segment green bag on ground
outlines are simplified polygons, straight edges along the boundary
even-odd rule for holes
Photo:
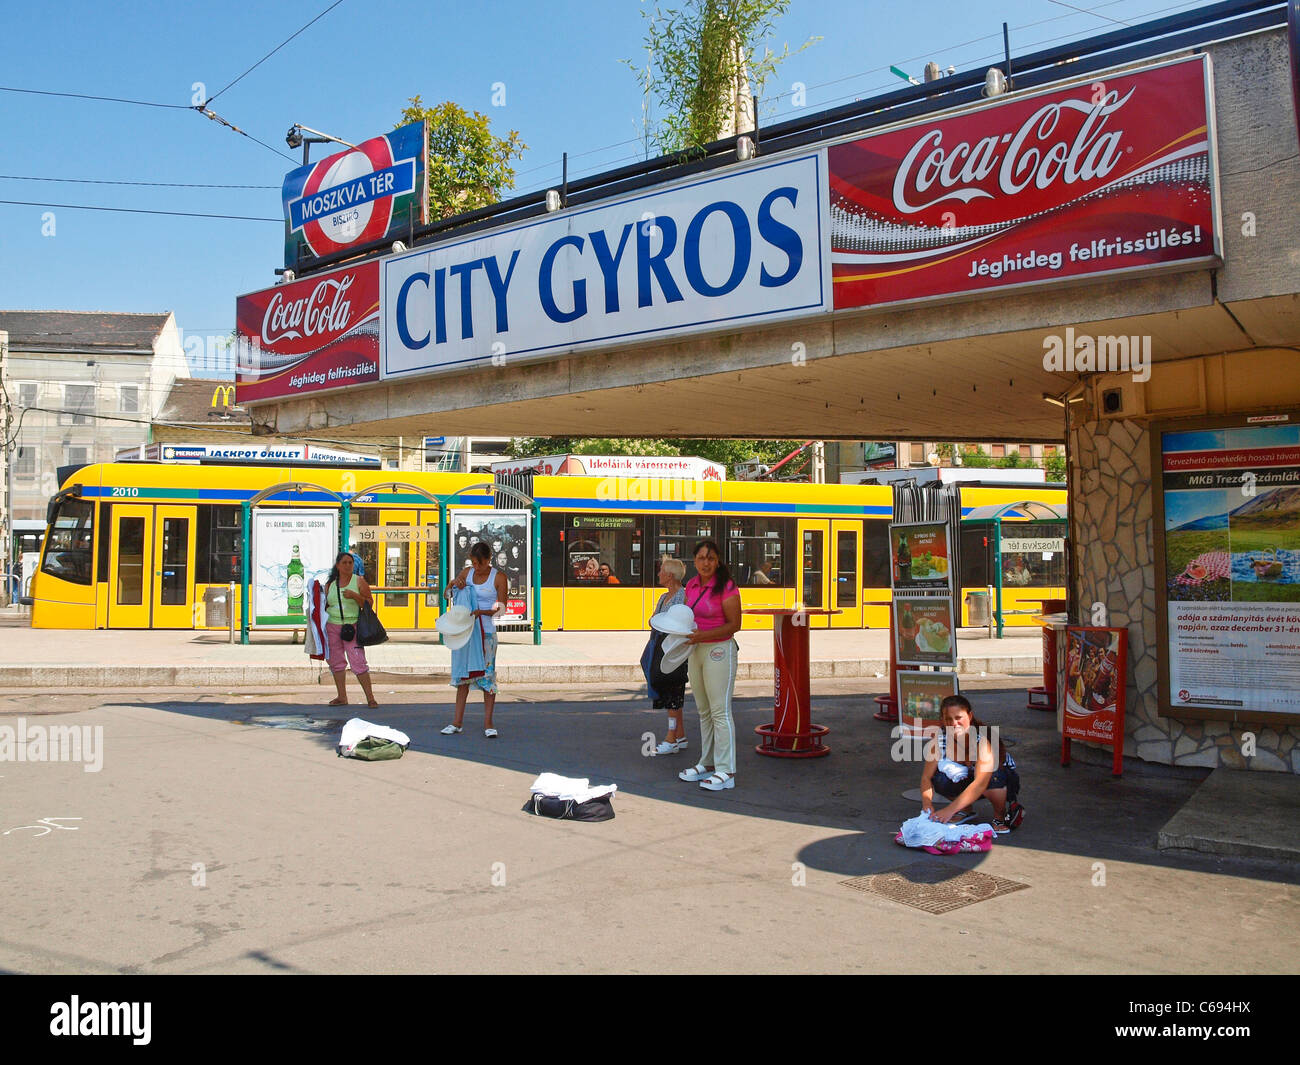
[[[350,756],[363,760],[375,761],[401,758],[405,750],[403,746],[393,741],[374,737],[367,737],[356,744]]]

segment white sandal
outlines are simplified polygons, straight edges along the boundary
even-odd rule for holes
[[[683,740],[677,741],[669,741],[665,740],[658,745],[655,751],[656,755],[666,755],[676,753],[687,748],[687,741]]]
[[[717,771],[700,782],[700,787],[707,790],[718,791],[735,788],[734,776],[724,771]]]
[[[702,780],[710,773],[703,764],[698,764],[688,769],[681,771],[678,775],[681,780],[689,782],[694,782]]]
[[[449,724],[442,729],[441,730],[441,734],[446,735],[453,735],[462,733],[462,727],[453,724]]]
[[[497,738],[499,734],[495,728],[485,728],[484,734],[486,738]]]

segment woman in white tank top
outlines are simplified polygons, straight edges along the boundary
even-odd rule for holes
[[[457,691],[453,723],[440,730],[445,735],[461,734],[470,685],[476,686],[483,692],[484,706],[484,730],[486,738],[497,738],[498,733],[492,723],[497,690],[495,667],[497,636],[493,618],[504,609],[507,596],[507,581],[504,573],[492,567],[490,547],[482,543],[475,543],[470,550],[471,566],[465,569],[451,582],[446,593],[449,600],[469,583],[473,587],[477,608],[473,614],[481,620],[484,636],[484,675],[457,685]]]

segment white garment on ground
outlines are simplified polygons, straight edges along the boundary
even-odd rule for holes
[[[616,792],[617,786],[613,784],[591,787],[588,778],[568,778],[547,772],[539,775],[530,788],[531,793],[583,802]]]
[[[368,737],[374,737],[395,742],[404,747],[410,746],[410,737],[401,731],[384,726],[376,725],[359,718],[352,718],[344,724],[338,746],[346,753],[351,751],[363,740]]]
[[[987,823],[968,823],[957,825],[947,824],[932,820],[928,812],[922,810],[922,813],[903,822],[900,829],[904,845],[908,847],[918,847],[933,846],[943,842],[957,842],[966,838],[993,831],[992,825]]]

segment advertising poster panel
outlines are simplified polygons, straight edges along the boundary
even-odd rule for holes
[[[530,621],[531,560],[530,537],[532,514],[527,510],[481,509],[453,509],[448,512],[451,543],[449,550],[450,571],[453,576],[471,565],[469,551],[474,544],[480,542],[488,546],[492,553],[492,566],[507,575],[508,597],[504,612],[498,616],[497,621],[523,622]]]
[[[307,591],[313,578],[325,584],[339,550],[339,512],[332,509],[258,509],[254,511],[252,548],[253,576],[252,592],[254,625],[258,627],[291,627],[306,624],[303,609]]]
[[[1127,630],[1119,628],[1071,626],[1066,629],[1065,682],[1062,703],[1062,765],[1070,765],[1070,742],[1076,739],[1114,747],[1113,774],[1121,775],[1123,757],[1127,662]]]
[[[936,665],[956,667],[956,646],[952,600],[948,598],[918,597],[898,600],[895,607],[897,621],[895,627],[897,663],[901,665]]]
[[[1157,590],[1163,602],[1168,670],[1161,708],[1300,715],[1300,428],[1288,414],[1243,418],[1235,425],[1158,432],[1163,551],[1157,561]]]
[[[889,531],[893,572],[892,586],[895,591],[942,592],[947,594],[951,590],[949,530],[945,522],[892,524]]]
[[[941,724],[940,709],[943,700],[959,691],[957,674],[950,672],[900,671],[898,675],[898,700],[903,723],[915,725],[918,720],[927,725]]]
[[[1073,86],[1013,97],[950,117],[933,118],[828,148],[834,308],[877,306],[1109,274],[1210,263],[1220,256],[1209,58],[1200,56],[1143,69],[1099,75]]]
[[[539,358],[583,348],[714,329],[735,328],[825,311],[830,300],[825,258],[825,156],[820,150],[796,158],[746,165],[599,206],[582,208],[382,259],[383,315],[381,363],[384,378],[500,363],[502,358]]]
[[[240,404],[342,388],[379,380],[379,262],[375,261],[282,284],[236,298],[236,397]]]
[[[427,221],[428,205],[426,124],[421,120],[289,172],[284,179],[282,197],[285,219],[285,267],[295,267],[301,258],[318,258],[377,240],[400,237]]]

